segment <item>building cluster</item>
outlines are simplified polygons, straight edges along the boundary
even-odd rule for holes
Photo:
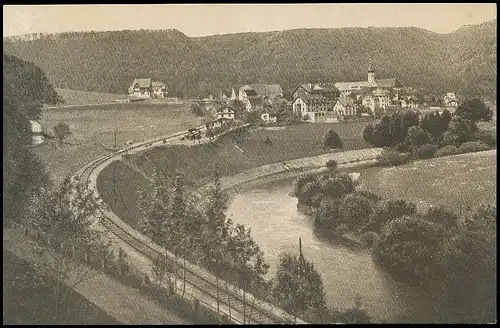
[[[335,122],[357,116],[376,116],[402,109],[416,109],[422,103],[422,99],[418,99],[414,89],[406,87],[396,78],[376,79],[375,72],[370,62],[367,73],[367,79],[363,81],[323,83],[307,83],[298,85],[292,92],[293,99],[289,100],[285,99],[283,90],[279,84],[248,84],[237,88],[233,87],[229,97],[221,91],[215,98],[211,93],[208,98],[200,101],[208,111],[214,112],[215,121],[231,120],[235,118],[234,109],[229,106],[230,102],[239,101],[247,112],[257,111],[265,122],[277,122],[277,113],[272,109],[280,106],[274,106],[277,102],[281,103],[285,102],[296,115],[309,122]],[[165,83],[152,81],[150,77],[149,78],[135,79],[129,89],[129,95],[142,98],[166,98],[167,90]],[[447,93],[441,102],[444,107],[457,107],[457,99],[454,93]]]
[[[147,99],[154,98],[166,98],[167,94],[167,87],[164,82],[154,81],[150,78],[137,78],[133,80],[133,81],[128,90],[128,95],[132,97],[143,98]]]
[[[301,114],[303,118],[311,122],[334,122],[358,115],[376,115],[376,111],[379,109],[383,111],[389,110],[391,106],[410,107],[412,106],[411,100],[400,98],[398,93],[403,87],[402,83],[395,78],[385,79],[375,79],[375,71],[370,63],[368,70],[367,81],[303,84],[296,87],[293,92],[294,99],[292,105],[294,111]]]

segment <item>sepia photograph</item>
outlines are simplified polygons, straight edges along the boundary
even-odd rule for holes
[[[497,70],[497,7],[495,3],[404,3],[201,4],[3,5],[3,325],[131,325],[400,324],[494,324],[497,320],[496,242]]]

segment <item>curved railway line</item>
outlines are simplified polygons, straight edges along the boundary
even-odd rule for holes
[[[229,307],[232,313],[239,313],[241,316],[245,312],[246,323],[269,324],[285,323],[290,320],[291,316],[286,319],[264,308],[253,302],[250,302],[248,298],[244,301],[243,297],[234,292],[224,288],[225,282],[219,279],[219,304]],[[134,236],[119,224],[100,206],[96,216],[104,227],[125,243],[146,257],[152,260],[159,257],[164,257],[165,253],[158,250],[148,244]],[[183,132],[162,138],[157,138],[154,140],[137,144],[95,160],[88,164],[74,175],[79,178],[79,182],[84,184],[88,187],[91,175],[102,163],[116,156],[136,148],[156,142],[175,138],[185,134],[187,132]],[[186,280],[192,287],[215,301],[217,300],[217,290],[216,283],[207,277],[213,278],[209,272],[201,274],[195,271],[205,270],[202,268],[194,270],[188,267],[191,265],[186,265]],[[178,272],[182,272],[184,268],[178,257],[176,263]],[[216,312],[218,310],[213,306],[201,300],[199,301]],[[174,255],[167,251],[168,259],[174,262]],[[231,320],[238,324],[244,324],[232,315]],[[228,294],[231,298],[228,302]]]

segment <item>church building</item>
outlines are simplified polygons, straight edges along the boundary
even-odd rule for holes
[[[372,66],[371,61],[368,68],[368,75],[366,81],[348,82],[339,82],[335,83],[335,87],[341,92],[348,94],[352,92],[358,91],[364,88],[369,88],[396,89],[404,87],[401,82],[395,78],[381,79],[375,79],[375,71]]]

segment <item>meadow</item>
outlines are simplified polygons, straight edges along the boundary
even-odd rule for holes
[[[239,149],[235,145],[233,138],[237,133],[228,134],[211,144],[206,144],[191,146],[179,146],[157,147],[119,162],[115,162],[103,170],[98,180],[98,188],[104,200],[115,212],[121,218],[134,225],[138,216],[137,207],[137,188],[148,188],[148,178],[156,169],[169,176],[173,176],[178,173],[182,174],[187,188],[191,189],[210,182],[216,165],[221,176],[230,176],[246,170],[268,164],[323,154],[329,151],[323,147],[323,138],[327,131],[332,129],[338,133],[344,144],[344,150],[364,149],[371,147],[362,139],[362,131],[367,122],[354,122],[352,123],[322,124],[305,124],[295,125],[278,128],[259,128],[249,132],[243,140],[237,142]],[[266,137],[270,138],[272,144],[265,144]]]
[[[94,92],[77,90],[60,88],[55,88],[56,91],[61,97],[65,102],[62,106],[82,105],[108,103],[118,100],[128,99],[129,97],[124,94],[117,94]]]
[[[387,199],[404,199],[414,202],[420,211],[425,210],[430,205],[435,206],[442,205],[461,213],[467,213],[481,204],[496,204],[496,150],[472,153],[420,161],[405,165],[387,168],[373,167],[362,171],[359,179],[360,183],[360,188],[370,191]]]
[[[114,148],[114,136],[116,132],[117,147],[121,148],[125,147],[128,140],[134,140],[138,141],[156,136],[172,134],[199,124],[200,120],[192,115],[187,104],[183,105],[143,103],[118,103],[109,105],[87,106],[72,108],[42,109],[41,123],[46,133],[52,134],[54,126],[61,121],[69,125],[72,135],[65,140],[65,143],[61,147],[55,139],[34,148],[35,153],[42,159],[53,181],[58,184],[66,177],[72,174],[92,160],[109,153],[104,147]]]

